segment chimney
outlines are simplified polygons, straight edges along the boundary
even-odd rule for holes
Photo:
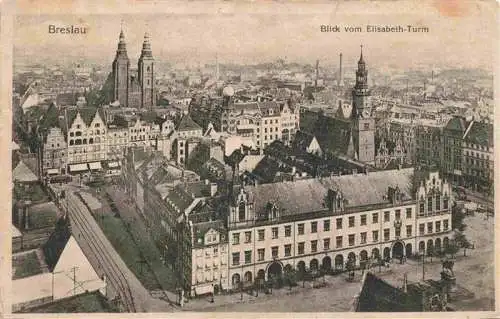
[[[23,213],[24,229],[27,230],[29,229],[29,209],[27,205],[23,205]]]
[[[341,86],[343,86],[343,80],[342,63],[342,53],[340,53],[339,58],[340,56],[340,60],[339,75],[339,81],[338,85]]]
[[[315,83],[315,92],[317,91],[317,87],[319,74],[319,60],[317,60],[316,63],[316,68]]]

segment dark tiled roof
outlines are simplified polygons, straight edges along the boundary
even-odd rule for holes
[[[300,123],[301,130],[304,132],[315,136],[319,144],[323,151],[346,154],[348,150],[349,142],[351,138],[351,121],[340,119],[322,115],[316,112],[307,111],[301,114]]]
[[[274,181],[276,176],[280,171],[280,167],[277,161],[274,160],[267,156],[265,156],[256,166],[252,172],[251,172],[254,177],[261,183],[270,183]]]
[[[59,93],[56,98],[56,102],[58,106],[67,106],[76,105],[77,99],[79,95],[76,93]]]
[[[329,189],[338,189],[347,201],[346,208],[352,207],[373,205],[380,204],[388,204],[389,200],[387,199],[388,187],[399,187],[404,196],[402,200],[408,200],[413,198],[411,188],[411,177],[413,174],[413,168],[400,170],[373,172],[361,175],[350,175],[336,176],[319,179],[308,179],[291,182],[264,184],[260,184],[256,186],[246,186],[245,189],[254,200],[255,209],[256,213],[265,213],[268,203],[275,203],[281,210],[282,216],[291,215],[321,211],[327,209],[327,195]]]
[[[69,227],[69,219],[62,218],[57,221],[56,227],[54,231],[46,243],[43,247],[46,262],[48,267],[51,272],[56,265],[71,235]]]
[[[203,241],[203,238],[207,231],[211,229],[213,229],[217,231],[222,234],[226,233],[226,228],[225,230],[224,224],[222,220],[216,220],[214,221],[210,221],[193,224],[193,231],[196,239],[197,238],[201,238]]]
[[[60,113],[56,106],[53,104],[51,104],[45,113],[40,123],[39,129],[44,130],[46,130],[53,127],[60,127],[59,117],[59,113]]]
[[[193,121],[189,114],[187,114],[183,116],[177,128],[178,131],[185,131],[202,130],[201,126],[197,124],[197,123]]]
[[[464,138],[467,142],[484,146],[493,147],[493,125],[488,123],[480,122],[472,122],[470,128]]]
[[[423,309],[421,300],[414,298],[400,289],[396,288],[369,272],[367,272],[364,278],[361,291],[358,297],[355,309],[356,312],[419,312]]]
[[[307,148],[312,142],[314,138],[314,135],[306,133],[307,132],[297,131],[295,138],[292,144],[294,149],[298,151],[305,152]]]
[[[449,120],[445,128],[446,130],[463,134],[467,128],[467,123],[464,118],[460,117],[453,117],[453,118]]]

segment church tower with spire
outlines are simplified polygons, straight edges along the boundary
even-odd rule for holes
[[[119,41],[117,50],[115,58],[112,65],[113,79],[114,84],[113,91],[113,97],[115,101],[118,100],[122,106],[128,106],[128,85],[130,62],[127,53],[124,33],[122,28],[119,37]]]
[[[375,121],[372,114],[370,99],[370,92],[368,88],[368,82],[367,78],[368,74],[363,56],[362,45],[361,50],[360,58],[358,62],[358,68],[356,72],[356,83],[352,91],[352,99],[353,101],[351,118],[353,126],[353,131],[352,129],[354,146],[357,157],[358,160],[369,164],[374,164],[375,158]]]
[[[154,107],[156,103],[155,90],[154,63],[149,36],[150,35],[146,32],[144,36],[144,40],[140,58],[138,62],[139,81],[142,89],[142,94],[141,107],[144,108],[150,109]]]

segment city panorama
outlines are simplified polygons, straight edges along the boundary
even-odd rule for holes
[[[411,38],[413,49],[401,49],[381,35],[339,35],[338,41],[307,17],[297,26],[285,17],[237,16],[212,21],[210,17],[111,16],[80,19],[70,16],[18,17],[15,24],[12,108],[12,311],[17,313],[154,312],[366,312],[494,311],[494,215],[493,76],[483,57],[488,47],[478,47],[478,59],[457,54],[466,46],[460,37],[447,37],[447,55],[433,45],[435,27]],[[310,25],[311,37],[288,37],[281,31],[284,26],[297,33]],[[205,20],[206,34],[184,21]],[[249,27],[258,21],[274,38]],[[244,34],[230,28],[237,21],[247,29]],[[387,25],[416,25],[414,21],[397,20]],[[385,25],[375,21],[357,21],[362,25]],[[284,24],[275,27],[274,18]]]

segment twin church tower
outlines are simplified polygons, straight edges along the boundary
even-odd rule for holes
[[[130,61],[127,54],[125,38],[123,30],[121,30],[116,55],[112,65],[113,95],[113,101],[119,101],[121,107],[129,107],[151,109],[156,105],[155,74],[155,65],[148,32],[144,36],[144,40],[140,57],[138,61],[138,68],[133,70],[130,66]]]

